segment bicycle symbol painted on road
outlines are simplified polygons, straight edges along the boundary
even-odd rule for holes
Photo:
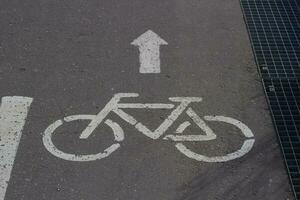
[[[190,107],[190,103],[198,103],[202,101],[202,98],[198,97],[170,97],[169,99],[173,103],[120,103],[121,98],[131,98],[140,96],[136,93],[117,93],[112,98],[100,112],[96,115],[72,115],[56,121],[52,124],[42,133],[43,137],[43,144],[50,153],[59,158],[70,161],[90,161],[99,160],[109,156],[110,155],[121,147],[121,143],[125,138],[124,132],[120,125],[110,119],[106,119],[107,115],[112,112],[116,114],[125,121],[136,128],[139,132],[152,139],[155,140],[161,139],[175,142],[175,146],[178,151],[189,158],[199,161],[210,162],[226,162],[243,156],[251,150],[255,141],[252,131],[243,123],[231,117],[219,116],[204,116],[203,119]],[[114,136],[114,143],[108,147],[102,152],[96,154],[86,155],[81,155],[66,153],[56,147],[52,140],[52,136],[55,134],[55,130],[66,123],[79,120],[87,120],[91,122],[89,124],[80,135],[80,139],[87,139],[101,123],[103,123],[110,127]],[[232,125],[238,128],[246,139],[240,149],[226,155],[222,156],[209,157],[192,151],[185,146],[182,142],[203,142],[213,140],[215,140],[217,136],[211,128],[207,125],[205,121],[213,121],[225,123]],[[152,131],[132,116],[124,111],[125,107],[127,109],[167,109],[172,110],[170,114],[166,118],[154,131]],[[183,135],[184,130],[192,124],[188,120],[179,125],[174,134],[165,134],[169,129],[178,118],[178,117],[185,113],[194,122],[201,131],[197,134],[187,135]],[[177,102],[178,106],[174,106]]]
[[[46,149],[53,155],[64,160],[82,162],[100,160],[109,156],[120,148],[125,138],[124,132],[121,126],[107,117],[110,113],[114,113],[141,133],[149,138],[156,140],[164,140],[172,142],[180,153],[193,160],[207,162],[225,162],[239,158],[248,153],[253,147],[255,140],[252,131],[243,123],[233,118],[224,116],[205,116],[201,117],[189,106],[193,103],[198,103],[202,101],[202,97],[169,97],[170,103],[121,103],[121,98],[132,98],[140,96],[136,93],[116,93],[99,113],[95,115],[74,115],[65,117],[50,124],[42,134],[42,142]],[[6,190],[9,183],[11,174],[27,117],[30,107],[34,99],[30,97],[16,96],[6,96],[1,98],[0,107],[0,200],[5,199]],[[65,152],[58,148],[53,141],[53,135],[57,134],[57,129],[71,121],[89,121],[88,126],[81,133],[79,139],[84,140],[89,138],[92,133],[96,134],[96,129],[100,124],[104,124],[110,128],[114,137],[113,143],[108,145],[104,150],[96,154],[85,155],[85,154],[80,155]],[[206,123],[206,121],[212,121],[219,122],[231,125],[239,129],[242,134],[244,141],[240,148],[233,152],[222,156],[209,156],[190,150],[185,144],[189,142],[199,142],[212,141],[216,139],[217,135]],[[139,73],[144,74],[157,74],[161,73],[160,58],[160,46],[169,44],[152,30],[148,30],[132,41],[131,44],[139,49]],[[170,113],[158,127],[154,131],[150,129],[131,115],[124,111],[124,109],[157,109],[170,110]],[[182,114],[186,114],[190,119],[181,123],[173,133],[169,133],[174,122],[177,121]],[[196,133],[188,135],[184,134],[185,130],[191,126],[192,121],[200,131]]]

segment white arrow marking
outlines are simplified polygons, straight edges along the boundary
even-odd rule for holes
[[[29,107],[33,99],[33,98],[12,96],[13,97],[3,97],[0,109],[0,200],[4,200],[5,195],[7,186],[9,181],[15,158],[21,137],[22,131],[27,115]]]
[[[139,47],[139,51],[140,53],[139,57],[140,63],[140,67],[139,72],[142,73],[159,73],[161,72],[160,65],[160,45],[167,45],[168,43],[157,35],[157,34],[150,30],[148,30],[132,42],[131,44]]]

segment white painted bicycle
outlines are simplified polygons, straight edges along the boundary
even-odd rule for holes
[[[195,102],[201,102],[203,98],[197,97],[169,97],[170,102],[180,103],[176,108],[174,104],[148,103],[120,103],[121,98],[138,97],[139,95],[135,93],[117,93],[97,115],[74,115],[66,117],[62,120],[58,120],[48,127],[43,134],[43,144],[49,152],[55,156],[65,160],[74,161],[92,161],[101,159],[107,157],[121,147],[121,143],[124,139],[124,133],[120,125],[110,119],[105,119],[110,112],[113,112],[127,122],[135,127],[139,131],[146,136],[155,140],[161,138],[165,140],[170,140],[175,142],[175,146],[181,153],[190,158],[198,161],[211,162],[226,162],[241,157],[250,151],[253,146],[255,140],[252,131],[243,123],[233,118],[221,116],[204,116],[202,120],[189,105]],[[80,139],[87,139],[99,125],[103,122],[111,128],[114,136],[114,143],[102,152],[96,154],[86,155],[80,155],[67,153],[60,150],[55,146],[52,140],[52,137],[56,129],[67,122],[75,121],[77,120],[90,120],[89,124],[83,131],[80,136]],[[215,121],[227,123],[237,127],[246,138],[240,149],[232,153],[222,156],[210,157],[196,153],[187,148],[183,143],[189,141],[208,141],[216,139],[216,134],[207,125],[204,120],[209,121]],[[152,131],[123,110],[124,108],[137,109],[173,109],[167,118],[160,124],[156,130]],[[184,111],[191,119],[205,134],[182,135],[182,134],[187,127],[191,125],[190,121],[185,121],[179,125],[174,134],[163,135],[164,134]]]

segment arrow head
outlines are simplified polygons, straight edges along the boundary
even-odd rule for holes
[[[147,31],[141,35],[130,44],[137,46],[146,45],[144,44],[150,43],[158,45],[165,45],[169,44],[164,40],[161,37],[151,30],[149,30]]]

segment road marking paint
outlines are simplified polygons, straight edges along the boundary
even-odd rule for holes
[[[118,93],[114,95],[114,96],[107,104],[92,120],[89,124],[83,131],[80,136],[80,139],[84,139],[88,138],[97,127],[108,114],[117,107],[117,105],[121,98],[139,97],[138,96],[140,95],[136,93]]]
[[[192,108],[188,108],[186,112],[187,114],[200,129],[201,130],[206,134],[204,135],[199,132],[198,134],[190,135],[168,135],[163,138],[165,139],[169,139],[175,141],[207,141],[216,139],[216,135],[207,125],[195,112]],[[176,133],[183,133],[183,132],[190,124],[189,122],[185,122],[181,124],[175,132]]]
[[[139,72],[142,73],[159,73],[161,72],[160,65],[160,45],[167,45],[168,43],[157,35],[157,34],[150,30],[148,30],[132,42],[131,44],[135,46],[138,46],[140,54],[139,55],[140,65]]]
[[[10,179],[11,173],[16,155],[20,141],[23,127],[25,123],[27,117],[28,111],[33,100],[32,98],[17,96],[12,96],[10,97],[3,97],[1,102],[0,113],[0,174],[0,200],[4,199],[7,187]]]
[[[211,162],[225,162],[241,157],[246,154],[251,150],[253,146],[255,141],[254,136],[252,132],[246,125],[239,121],[235,119],[230,117],[220,116],[204,116],[204,119],[208,121],[218,121],[223,122],[234,125],[235,126],[240,129],[243,134],[246,138],[252,138],[250,139],[245,140],[241,148],[238,150],[232,153],[230,153],[224,156],[216,156],[210,157],[202,155],[201,155],[190,150],[182,143],[177,143],[175,146],[178,150],[186,156],[190,158],[198,161]]]
[[[208,121],[219,121],[234,125],[235,126],[239,128],[247,138],[251,138],[254,137],[254,136],[251,130],[244,124],[238,120],[235,119],[230,117],[220,116],[204,116],[204,119]]]
[[[136,125],[138,122],[136,119],[122,110],[120,109],[115,109],[114,112],[127,122],[132,125]]]
[[[192,124],[188,121],[187,121],[183,123],[179,125],[180,126],[176,129],[175,133],[179,133],[179,134],[183,133],[183,132],[187,127],[191,125]]]
[[[160,103],[154,104],[149,104],[145,103],[147,104],[131,103],[120,103],[119,105],[118,103],[118,108],[128,108],[145,109],[170,109],[174,108],[174,105],[172,104],[158,104]]]
[[[201,155],[190,150],[182,143],[178,143],[175,145],[178,150],[186,156],[190,158],[198,161],[209,162],[226,162],[241,157],[247,153],[251,150],[255,141],[254,139],[249,139],[245,140],[241,148],[238,150],[225,156],[216,156],[210,157],[202,155]]]
[[[103,151],[102,153],[87,155],[81,155],[66,153],[60,150],[53,144],[52,139],[53,134],[57,128],[63,124],[63,120],[58,120],[52,124],[46,129],[44,133],[42,133],[43,137],[43,143],[46,149],[53,155],[59,158],[70,161],[78,161],[82,162],[87,161],[92,161],[102,159],[109,156],[109,155],[115,151],[120,147],[120,143],[115,143],[110,146],[104,150]],[[124,140],[124,133],[121,127],[116,123],[110,120],[106,120],[105,123],[107,125],[111,128],[114,134],[115,140],[115,141],[120,142]],[[94,120],[96,116],[97,115],[75,115],[64,118],[64,122],[69,122],[79,120]],[[87,139],[85,138],[80,138],[83,139]]]
[[[76,161],[91,161],[101,159],[107,157],[121,146],[119,142],[124,141],[124,133],[120,125],[109,119],[104,119],[112,112],[119,116],[119,117],[133,126],[140,132],[151,139],[159,139],[172,125],[179,117],[181,114],[186,113],[189,117],[200,129],[199,133],[187,135],[182,134],[186,128],[190,126],[192,122],[186,121],[179,125],[175,132],[176,135],[170,134],[161,139],[170,140],[179,143],[175,143],[175,147],[182,153],[188,157],[198,161],[213,162],[225,162],[242,156],[249,152],[253,146],[254,142],[252,131],[243,123],[233,118],[221,116],[204,116],[205,121],[215,121],[228,123],[240,129],[243,135],[247,138],[244,142],[241,148],[234,152],[223,156],[208,157],[194,152],[188,149],[182,142],[196,142],[214,140],[217,136],[213,131],[206,123],[189,105],[194,102],[202,102],[202,97],[172,97],[168,99],[171,101],[180,103],[176,106],[173,104],[151,103],[119,103],[122,98],[136,97],[140,96],[136,93],[116,93],[113,97],[97,115],[75,115],[66,117],[62,120],[58,120],[49,126],[48,127],[43,134],[43,143],[47,150],[55,156],[65,160]],[[52,137],[56,129],[65,122],[77,121],[75,120],[89,120],[90,122],[84,131],[80,134],[80,139],[87,139],[102,122],[109,126],[112,130],[114,135],[114,143],[100,153],[88,155],[77,155],[64,152],[60,150],[53,144]],[[153,131],[122,109],[173,109],[171,112],[157,128]]]

